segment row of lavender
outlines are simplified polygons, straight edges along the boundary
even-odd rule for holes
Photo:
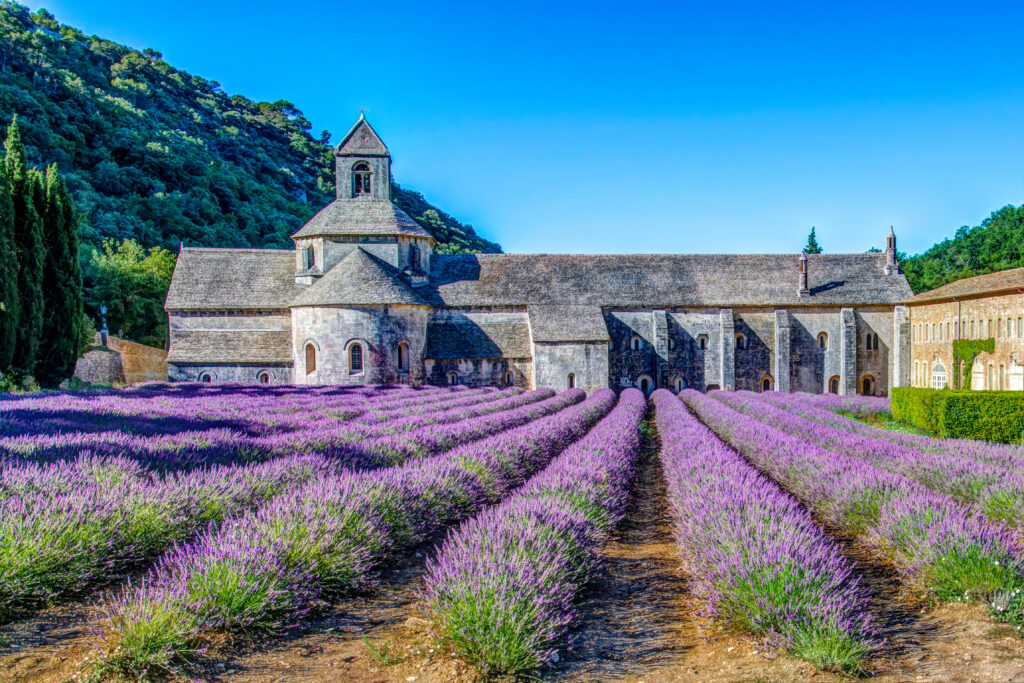
[[[576,620],[575,598],[600,567],[597,550],[626,511],[642,440],[639,428],[647,402],[637,389],[626,389],[612,413],[500,505],[487,510],[451,533],[427,568],[425,595],[439,638],[461,656],[479,667],[484,675],[518,674],[550,663],[569,626]]]
[[[673,529],[697,598],[704,603],[708,615],[738,629],[755,634],[822,668],[856,672],[879,642],[868,611],[869,593],[861,586],[852,564],[814,522],[808,510],[716,437],[714,433],[696,419],[678,399],[666,390],[658,390],[652,395],[661,441],[660,461],[664,473]]]
[[[316,480],[248,514],[235,518],[162,556],[140,587],[126,590],[110,602],[108,622],[110,645],[101,665],[108,671],[136,676],[174,668],[212,636],[223,633],[276,632],[295,623],[324,601],[372,584],[375,570],[389,557],[500,500],[587,431],[613,408],[615,397],[612,391],[600,390],[584,402],[537,421],[458,448],[445,454],[372,473],[343,473]]]
[[[266,463],[209,467],[185,473],[155,474],[129,458],[80,456],[76,460],[42,464],[10,462],[0,466],[0,621],[58,598],[68,597],[152,560],[175,543],[188,540],[207,525],[256,507],[305,483],[349,471],[400,459],[392,454],[375,462],[317,456],[286,456]],[[550,398],[446,425],[428,425],[408,437],[431,444],[431,452],[444,450],[533,422],[583,401],[584,393],[576,388],[552,397],[550,390],[535,393]]]
[[[809,440],[792,435],[727,406],[722,393],[712,393],[721,401],[687,390],[680,395],[702,421],[721,438],[831,524],[871,547],[879,558],[884,558],[909,585],[921,587],[938,600],[984,600],[1006,621],[1022,623],[1024,576],[1024,553],[1018,535],[951,496],[931,490],[912,478],[874,466],[868,458],[843,455]]]
[[[1024,531],[1024,480],[1020,468],[1011,462],[980,460],[944,452],[940,449],[925,451],[859,435],[846,430],[811,421],[762,401],[757,393],[741,392],[734,394],[717,393],[715,397],[736,409],[775,426],[789,434],[822,446],[844,456],[863,460],[880,469],[904,476],[917,481],[934,491],[945,493],[973,506],[981,513],[1010,526],[1019,532]],[[839,421],[847,419],[836,416]]]
[[[379,394],[371,393],[347,398],[361,407],[363,418],[331,418],[323,416],[323,405],[273,410],[261,406],[268,397],[258,397],[251,403],[243,396],[235,396],[236,407],[250,412],[252,416],[246,423],[224,422],[204,413],[203,406],[176,406],[182,420],[187,415],[191,428],[164,434],[139,435],[132,430],[120,429],[105,431],[65,431],[0,438],[0,456],[21,460],[52,461],[73,457],[83,453],[132,457],[155,469],[185,469],[211,463],[253,462],[289,454],[351,455],[353,444],[377,439],[377,448],[386,448],[389,440],[402,443],[403,435],[429,425],[444,425],[538,401],[551,396],[551,389],[525,393],[520,389],[450,392],[438,390],[424,394],[408,390],[397,395],[377,387]],[[125,421],[150,422],[157,418],[137,418],[128,416]],[[409,443],[404,450],[417,450],[417,443]],[[177,417],[170,425],[181,426]]]

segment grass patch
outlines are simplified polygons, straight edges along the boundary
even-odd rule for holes
[[[392,644],[387,641],[382,641],[381,645],[376,645],[364,635],[362,641],[369,651],[373,660],[379,665],[387,667],[395,665],[405,661],[406,657],[395,652],[392,648]]]

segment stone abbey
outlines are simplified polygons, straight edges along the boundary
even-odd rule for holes
[[[434,254],[435,238],[390,201],[390,151],[363,116],[336,148],[337,198],[292,236],[295,247],[289,250],[185,248],[180,253],[165,306],[170,318],[169,376],[172,380],[318,384],[448,384],[597,389],[710,388],[880,394],[911,382],[911,327],[906,302],[912,291],[897,265],[895,236],[890,232],[885,251],[860,254],[606,255]]]

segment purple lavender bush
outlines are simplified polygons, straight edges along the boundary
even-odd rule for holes
[[[173,668],[208,636],[228,632],[275,632],[294,625],[324,600],[373,585],[374,572],[387,558],[496,502],[583,434],[614,406],[615,393],[602,389],[586,400],[550,416],[460,447],[441,455],[374,472],[341,473],[279,497],[254,512],[231,519],[219,529],[162,557],[139,588],[125,591],[110,602],[107,622],[112,643],[101,665],[101,671],[133,676]],[[580,397],[580,390],[569,390],[568,395]]]
[[[659,389],[652,394],[661,445],[660,460],[664,473],[675,538],[688,567],[695,596],[706,605],[708,615],[741,630],[764,637],[771,646],[779,646],[823,669],[858,673],[879,641],[868,608],[870,594],[861,585],[853,565],[815,523],[808,511],[702,425],[672,393]]]
[[[1024,586],[1024,552],[1016,535],[949,496],[932,492],[916,481],[873,467],[862,459],[846,457],[786,433],[726,406],[722,402],[690,390],[679,395],[704,423],[722,439],[797,497],[838,527],[859,536],[881,556],[889,561],[909,584],[922,587],[938,600],[983,600],[993,605],[1008,598],[1008,603],[999,613],[999,618],[1021,624],[1021,590]]]
[[[576,617],[574,599],[599,568],[596,552],[625,511],[641,443],[639,428],[647,403],[641,391],[627,388],[614,410],[505,502],[476,516],[449,534],[434,560],[427,563],[425,594],[440,640],[478,667],[484,675],[516,674],[535,669],[552,660],[557,646]]]

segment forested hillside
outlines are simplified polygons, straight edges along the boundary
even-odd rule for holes
[[[258,102],[223,92],[217,83],[173,68],[154,49],[141,52],[60,23],[44,9],[34,14],[16,3],[0,2],[0,128],[17,113],[30,164],[42,167],[55,161],[66,178],[79,218],[79,233],[84,246],[98,247],[104,239],[135,239],[144,247],[165,247],[176,252],[178,245],[279,247],[291,245],[288,237],[334,196],[330,133],[312,134],[312,125],[293,104],[284,101]],[[396,201],[441,241],[440,251],[500,251],[500,246],[479,237],[472,229],[429,204],[421,195],[396,187]]]
[[[1010,205],[995,212],[978,226],[972,227],[964,226],[958,229],[954,237],[937,244],[920,255],[902,258],[901,265],[915,293],[930,290],[958,279],[1010,268],[1024,267],[1024,205],[1017,207]]]

